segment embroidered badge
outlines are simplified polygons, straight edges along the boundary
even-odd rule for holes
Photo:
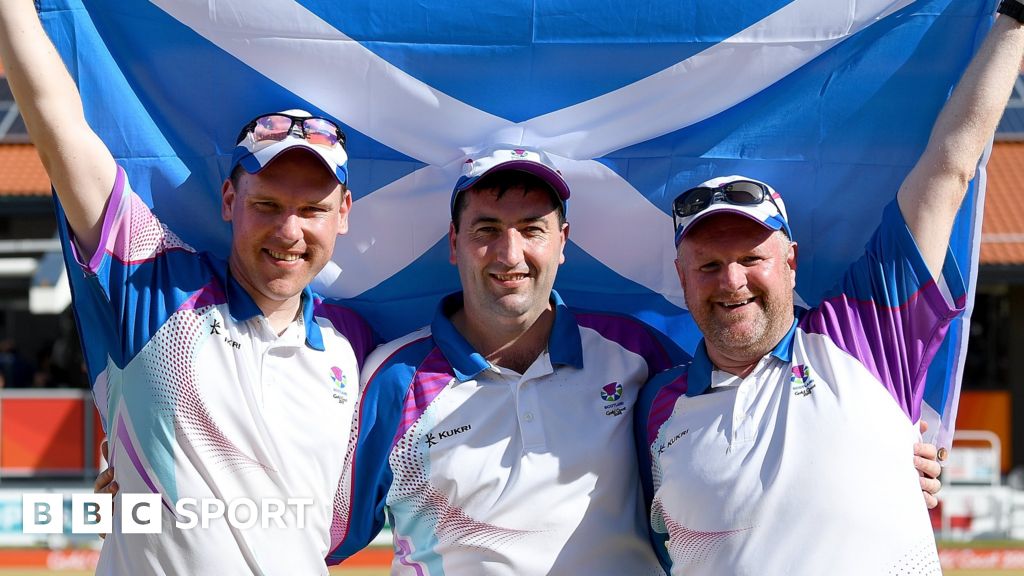
[[[810,395],[815,386],[809,367],[804,364],[792,366],[791,385],[794,394],[798,396],[806,396]]]
[[[331,379],[334,386],[333,396],[339,403],[343,404],[348,401],[347,378],[340,368],[335,366],[331,368]]]
[[[621,384],[614,382],[604,386],[601,391],[601,398],[606,402],[616,402],[621,398],[623,391]]]
[[[624,402],[620,401],[622,397],[623,391],[622,385],[617,382],[612,382],[602,387],[600,394],[601,399],[608,404],[604,405],[605,414],[609,416],[619,416],[626,412]]]

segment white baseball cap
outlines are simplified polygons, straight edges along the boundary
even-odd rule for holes
[[[258,116],[244,126],[238,137],[236,146],[233,152],[230,172],[240,165],[251,174],[256,174],[284,152],[295,148],[307,150],[317,156],[334,175],[341,184],[346,184],[348,175],[344,133],[336,123],[330,119],[314,116],[305,110],[294,109]]]
[[[707,181],[682,193],[673,201],[672,210],[675,232],[675,245],[678,247],[686,233],[698,222],[712,214],[724,212],[734,213],[745,216],[772,230],[783,230],[789,238],[793,239],[784,202],[779,194],[769,185],[760,181],[742,176],[734,175],[715,178]]]
[[[503,144],[499,144],[484,149],[466,159],[462,166],[462,173],[453,190],[450,205],[453,217],[457,199],[460,193],[472,187],[482,178],[498,172],[512,170],[525,172],[538,177],[551,187],[560,201],[563,213],[565,213],[566,203],[570,196],[570,191],[568,185],[548,155],[542,151],[525,147]]]

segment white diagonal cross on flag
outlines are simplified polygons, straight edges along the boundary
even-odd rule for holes
[[[428,165],[359,199],[348,236],[337,244],[334,260],[345,264],[344,281],[336,264],[329,265],[319,278],[334,296],[351,297],[367,291],[413,262],[448,232],[448,199],[465,155],[490,143],[519,144],[543,149],[551,155],[573,190],[570,211],[573,242],[619,275],[647,287],[682,308],[682,296],[674,270],[670,218],[622,178],[595,158],[680,129],[710,117],[754,95],[865,27],[909,4],[911,0],[796,0],[739,33],[659,72],[601,96],[521,122],[511,122],[459,101],[400,70],[295,2],[275,0],[153,0],[157,6],[234,57],[353,128]],[[352,84],[341,88],[318,77],[313,83],[303,71],[320,66],[343,71]],[[708,87],[713,87],[716,98],[706,98]]]

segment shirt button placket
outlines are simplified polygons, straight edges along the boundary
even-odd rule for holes
[[[520,381],[518,385],[518,408],[520,427],[524,448],[528,450],[542,450],[545,446],[545,441],[543,427],[538,419],[535,389],[535,383]]]
[[[737,391],[737,394],[733,409],[733,440],[745,440],[748,435],[745,424],[748,419],[746,415],[748,408],[751,387],[749,382],[741,382]]]

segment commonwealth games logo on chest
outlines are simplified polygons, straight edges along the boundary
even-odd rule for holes
[[[623,395],[623,388],[621,384],[617,382],[612,382],[602,387],[600,391],[600,396],[602,400],[608,404],[604,405],[605,414],[608,416],[621,416],[626,410],[624,401],[620,401]]]
[[[602,399],[606,402],[613,402],[617,401],[621,398],[623,391],[622,385],[617,382],[613,382],[602,387],[600,394]]]
[[[791,385],[794,395],[801,396],[806,396],[810,395],[815,386],[809,367],[805,364],[792,366]]]
[[[347,385],[347,378],[339,367],[335,366],[331,368],[331,379],[334,391],[332,396],[341,404],[347,403],[348,398],[348,393],[346,389]]]

